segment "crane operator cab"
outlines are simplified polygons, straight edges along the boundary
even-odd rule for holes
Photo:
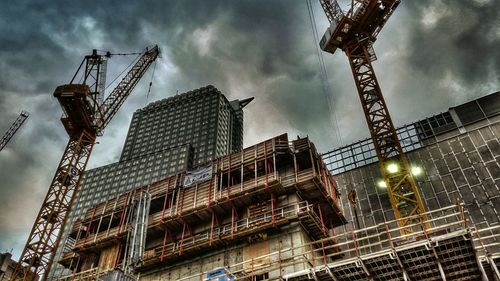
[[[96,131],[98,123],[96,119],[97,111],[100,111],[94,94],[90,93],[90,89],[88,85],[82,84],[65,84],[57,87],[54,92],[54,95],[58,100],[64,112],[61,120],[69,136],[71,136],[83,130]]]

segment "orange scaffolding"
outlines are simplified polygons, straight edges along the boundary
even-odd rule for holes
[[[163,262],[186,259],[203,251],[233,244],[242,239],[273,230],[294,222],[299,223],[314,241],[329,237],[329,230],[346,223],[339,206],[339,195],[334,181],[312,143],[306,137],[289,142],[285,134],[219,158],[212,161],[212,174],[210,178],[189,187],[183,186],[185,172],[179,173],[146,187],[136,189],[111,200],[114,205],[111,209],[106,207],[112,202],[106,202],[90,208],[80,224],[89,226],[85,239],[77,239],[76,245],[73,251],[83,257],[86,251],[98,252],[113,245],[126,243],[130,220],[131,207],[128,203],[138,199],[140,192],[149,192],[151,200],[146,236],[149,241],[143,255],[143,261],[135,267],[137,271],[143,271]],[[105,217],[111,216],[109,224],[113,221],[114,214],[120,212],[119,226],[116,231],[99,232],[100,226],[95,230],[91,228],[96,220],[103,222]],[[326,257],[335,247],[329,242],[320,241],[313,244],[317,248],[324,248],[322,256]],[[250,212],[248,208],[261,203],[260,211]],[[282,198],[297,198],[295,203],[286,203]],[[85,231],[80,226],[77,236]],[[120,252],[117,258],[124,259]],[[325,218],[329,219],[329,225],[326,224]],[[81,266],[78,270],[88,270]],[[120,264],[119,259],[115,264]]]

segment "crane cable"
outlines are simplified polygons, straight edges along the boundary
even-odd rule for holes
[[[138,52],[122,53],[110,53],[109,51],[99,50],[95,50],[97,51],[106,54],[104,55],[108,57],[115,56],[122,56],[137,55],[141,55],[142,53],[143,52]]]
[[[328,102],[329,110],[334,122],[334,128],[337,132],[336,136],[340,146],[344,146],[338,125],[338,121],[336,117],[336,113],[333,111],[332,113],[333,102],[331,96],[329,95],[330,91],[331,93],[328,81],[328,77],[322,53],[319,47],[319,38],[312,4],[311,1],[313,0],[306,0],[313,33],[320,67],[321,76],[323,84],[324,92]],[[357,203],[356,187],[353,185],[350,173],[338,178],[343,178],[346,191],[349,190],[347,196],[348,201],[350,202],[353,210],[357,229],[361,228],[357,210]]]
[[[156,66],[157,64],[155,59],[153,69],[149,84],[148,91],[146,97],[146,105],[147,105],[151,89],[152,85],[152,84],[154,77]]]
[[[143,53],[138,53],[137,57],[133,60],[131,62],[125,69],[110,82],[105,88],[105,90],[109,88],[113,83],[127,71],[139,60],[140,56]]]
[[[334,102],[330,94],[331,90],[329,85],[329,81],[327,72],[321,49],[319,47],[319,37],[317,29],[315,17],[312,4],[312,0],[306,0],[310,22],[315,43],[315,46],[320,67],[320,74],[323,86],[323,93],[327,100],[328,109],[330,116],[333,120],[334,134],[336,136],[338,145],[341,146],[343,145],[342,136],[341,138],[338,122],[335,111],[333,110],[333,106]]]

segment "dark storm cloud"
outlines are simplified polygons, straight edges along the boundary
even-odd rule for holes
[[[151,94],[146,101],[147,86],[152,72],[147,73],[112,122],[96,147],[89,165],[93,168],[118,159],[132,113],[147,102],[210,84],[216,86],[232,99],[255,96],[256,100],[245,109],[245,144],[249,145],[284,132],[311,136],[321,150],[326,151],[337,145],[319,70],[318,60],[305,1],[278,0],[273,1],[189,0],[167,1],[9,1],[3,4],[0,14],[0,129],[6,129],[22,108],[29,110],[33,116],[6,149],[0,153],[0,205],[4,207],[0,213],[0,248],[21,248],[45,193],[67,139],[59,121],[61,112],[51,93],[56,85],[68,82],[83,56],[93,49],[127,52],[141,50],[147,45],[158,43],[162,50],[162,57],[157,63]],[[375,66],[396,123],[411,121],[498,88],[499,52],[494,48],[500,42],[497,1],[421,1],[403,1],[374,46],[380,59]],[[349,67],[344,55],[339,53],[333,56],[325,54],[326,67],[329,74],[333,111],[337,117],[344,144],[367,135]],[[128,58],[114,57],[109,62],[109,81],[129,63]],[[320,36],[326,27],[326,19],[314,2]]]
[[[500,40],[500,18],[499,14],[500,2],[484,0],[440,0],[434,1],[420,0],[418,1],[403,1],[384,28],[375,44],[375,50],[379,59],[374,64],[375,69],[395,123],[401,125],[448,109],[447,108],[498,90],[500,82],[499,68],[500,64],[500,54],[498,47]],[[351,78],[342,71],[339,62],[327,57],[330,69],[334,70],[333,83],[334,94],[340,98],[336,104],[337,112],[344,112],[339,118],[341,128],[361,128],[364,130],[343,130],[342,135],[357,139],[366,136],[364,121],[357,113],[360,109]],[[352,111],[342,110],[339,106],[350,107]],[[338,58],[343,56],[337,53]]]
[[[492,69],[500,70],[500,53],[498,49],[500,42],[499,18],[498,10],[500,6],[499,1],[449,0],[447,1],[419,1],[418,5],[414,0],[408,3],[409,8],[413,9],[415,18],[420,20],[409,27],[411,41],[408,62],[417,69],[438,78],[443,78],[448,72],[457,78],[467,83],[475,84],[484,82],[484,78],[491,74]]]

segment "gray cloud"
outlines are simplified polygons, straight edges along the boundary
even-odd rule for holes
[[[0,131],[4,132],[22,108],[32,112],[30,120],[0,155],[0,249],[15,248],[15,254],[19,254],[68,138],[58,120],[62,111],[51,95],[56,85],[68,82],[84,55],[94,49],[125,52],[141,50],[146,45],[158,43],[162,49],[162,58],[157,62],[151,95],[146,100],[147,86],[153,72],[148,72],[112,122],[96,147],[89,166],[94,167],[117,161],[133,111],[151,101],[210,84],[219,88],[231,98],[257,97],[246,110],[245,123],[245,144],[249,145],[284,132],[310,136],[323,152],[339,145],[335,135],[340,135],[344,144],[368,136],[348,64],[343,54],[324,55],[330,82],[333,112],[338,120],[339,132],[334,131],[327,99],[324,94],[318,61],[305,1],[276,0],[272,1],[206,1],[200,0],[180,1],[88,1],[74,2],[25,0],[4,2],[0,16]],[[437,0],[403,1],[374,46],[379,58],[375,67],[396,124],[406,123],[498,89],[500,58],[497,48],[500,38],[497,1]],[[109,80],[129,64],[129,57],[113,57],[109,63]],[[320,34],[326,27],[326,20],[316,1],[314,5]]]

